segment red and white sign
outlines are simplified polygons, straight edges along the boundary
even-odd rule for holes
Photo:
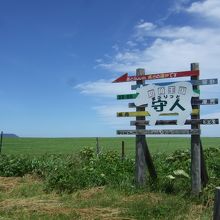
[[[198,76],[199,74],[199,70],[196,70],[192,71],[188,71],[174,72],[164,73],[152,74],[140,76],[128,76],[128,73],[125,74],[113,81],[113,83],[124,82],[134,81],[143,80],[152,80],[159,79],[172,78],[181,77],[194,76]]]

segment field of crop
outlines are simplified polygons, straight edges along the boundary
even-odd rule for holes
[[[79,152],[83,147],[96,147],[96,138],[5,138],[3,141],[3,145],[2,152],[6,154],[24,154],[37,155],[46,153],[59,154],[67,154]],[[151,137],[147,139],[150,150],[153,153],[170,153],[176,150],[185,150],[190,149],[190,138],[183,137],[175,138],[166,137],[154,138]],[[129,137],[122,137],[118,138],[99,138],[99,145],[103,151],[112,150],[119,152],[121,151],[121,142],[125,140],[125,152],[127,156],[134,156],[135,148],[135,138]],[[203,148],[215,147],[220,147],[220,138],[202,138]]]
[[[64,219],[107,220],[122,219],[131,220],[138,219],[142,220],[149,219],[185,219],[212,219],[214,191],[215,187],[220,185],[220,138],[206,138],[202,139],[209,176],[209,182],[199,197],[192,197],[190,187],[190,138],[149,138],[148,143],[159,178],[154,182],[148,175],[146,185],[142,188],[136,187],[134,179],[134,138],[100,138],[99,143],[102,150],[99,156],[96,155],[96,138],[5,138],[3,142],[2,155],[0,155],[0,219],[53,219],[60,220]],[[120,154],[122,140],[125,141],[125,150],[127,157],[122,161]]]

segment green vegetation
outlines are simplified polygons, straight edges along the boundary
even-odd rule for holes
[[[51,154],[67,154],[76,153],[80,151],[84,146],[92,147],[96,146],[96,138],[4,138],[2,152],[5,154],[23,154],[36,155],[48,153]],[[149,148],[152,153],[170,153],[176,150],[180,150],[181,149],[186,150],[190,149],[190,138],[182,137],[177,138],[169,137],[156,137],[151,137],[146,140],[148,140]],[[127,156],[134,157],[135,147],[135,138],[129,137],[125,138],[125,137],[115,138],[100,138],[99,141],[102,151],[114,150],[115,151],[120,152],[121,148],[121,143],[123,139],[125,142],[125,152]],[[220,138],[202,138],[202,141],[204,148],[215,147],[220,147]]]
[[[199,198],[195,198],[190,195],[190,156],[189,151],[183,150],[178,150],[170,154],[154,153],[153,158],[158,174],[158,180],[154,181],[148,177],[148,181],[145,187],[136,189],[134,179],[134,159],[127,157],[123,161],[117,151],[104,151],[97,157],[93,148],[89,147],[84,147],[78,153],[72,154],[45,154],[32,156],[11,154],[0,156],[0,190],[0,216],[4,219],[201,219],[210,219],[213,208],[213,198],[215,186],[220,185],[220,148],[208,148],[204,151],[210,179]]]

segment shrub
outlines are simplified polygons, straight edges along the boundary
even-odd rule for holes
[[[81,161],[77,165],[79,166],[69,167],[69,161],[67,161],[60,166],[58,170],[51,170],[50,173],[46,179],[47,187],[50,190],[55,189],[59,191],[66,191],[71,192],[80,189],[90,187],[106,185],[115,185],[120,186],[128,184],[128,186],[131,182],[131,179],[133,179],[133,162],[129,159],[125,159],[123,162],[116,152],[110,151],[106,153],[99,154],[99,157],[95,156],[94,151],[90,148],[84,148],[80,153]]]
[[[10,176],[14,176],[19,177],[17,176],[22,176],[30,172],[31,172],[31,161],[27,156],[21,155],[0,155],[0,176],[4,176],[8,177]]]
[[[59,192],[65,191],[70,192],[80,189],[96,186],[101,186],[106,185],[116,187],[121,189],[125,188],[130,190],[133,186],[134,182],[134,160],[126,158],[123,161],[117,153],[113,151],[109,151],[105,153],[100,153],[97,157],[92,148],[86,147],[77,155],[51,155],[47,154],[36,157],[30,157],[22,155],[0,155],[0,176],[22,176],[29,173],[33,173],[38,175],[45,180],[45,190],[55,190]],[[151,190],[158,191],[162,191],[168,193],[189,193],[191,189],[190,178],[190,164],[191,160],[189,151],[181,151],[179,150],[169,155],[163,154],[156,154],[152,157],[157,171],[158,177],[157,181],[149,179],[151,184],[147,183]],[[220,185],[220,150],[216,148],[208,148],[204,152],[209,175],[209,184],[205,187],[203,197],[205,201],[213,197],[213,193],[215,186]]]

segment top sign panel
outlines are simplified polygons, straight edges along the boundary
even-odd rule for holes
[[[124,82],[134,81],[143,80],[150,80],[161,79],[170,78],[183,77],[194,76],[198,76],[199,74],[199,70],[193,70],[195,71],[190,71],[172,72],[164,73],[152,74],[140,76],[128,76],[128,74],[127,73],[123,75],[117,79],[113,81],[113,83]]]

